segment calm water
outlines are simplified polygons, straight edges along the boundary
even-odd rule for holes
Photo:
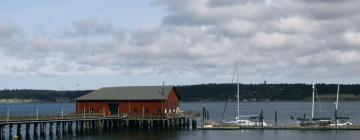
[[[218,130],[196,130],[194,131],[126,131],[115,134],[108,134],[100,136],[96,135],[79,137],[69,137],[66,139],[72,139],[85,140],[89,139],[93,140],[98,139],[104,139],[108,140],[113,139],[121,139],[125,140],[130,139],[142,140],[140,139],[155,140],[196,140],[203,139],[207,140],[230,139],[248,139],[259,140],[263,139],[270,140],[286,139],[299,140],[309,139],[324,140],[338,140],[336,139],[357,140],[360,138],[360,131],[309,131],[293,130],[289,131],[281,130]],[[249,115],[258,114],[262,108],[264,112],[266,121],[269,123],[274,124],[274,111],[278,110],[278,121],[279,125],[295,125],[295,122],[290,119],[290,115],[301,116],[305,113],[310,117],[311,106],[311,102],[242,102],[240,105],[240,111],[242,115]],[[10,116],[19,115],[35,115],[37,107],[39,110],[39,114],[43,114],[60,115],[61,110],[63,107],[65,113],[70,113],[75,111],[75,103],[69,103],[63,104],[57,103],[42,103],[38,104],[0,104],[0,116],[6,116],[8,108],[9,110]],[[185,102],[180,105],[182,110],[200,111],[203,106],[209,107],[210,112],[210,116],[212,120],[221,120],[222,114],[225,104],[224,102]],[[339,107],[340,109],[339,113],[343,116],[350,116],[353,123],[360,126],[360,102],[342,102]],[[323,102],[316,105],[316,116],[329,117],[333,114],[334,106],[334,102]],[[237,103],[229,103],[226,111],[224,117],[225,120],[230,120],[235,117],[237,110]]]

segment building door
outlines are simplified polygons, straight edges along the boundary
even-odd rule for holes
[[[117,103],[109,103],[109,108],[111,115],[115,115],[119,113],[118,112],[119,104]]]

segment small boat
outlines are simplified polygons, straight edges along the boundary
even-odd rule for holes
[[[224,125],[228,125],[243,126],[249,126],[247,127],[256,126],[271,126],[264,121],[261,122],[259,119],[261,117],[258,115],[241,115],[243,116],[238,117],[240,118],[236,117],[237,118],[233,121],[223,122]]]
[[[331,122],[332,124],[332,119],[329,117],[314,117],[315,105],[315,76],[313,72],[312,90],[312,105],[311,118],[309,119],[306,118],[304,114],[304,117],[298,117],[297,119],[297,123],[301,126],[330,126]]]
[[[339,97],[340,85],[338,84],[336,99],[335,106],[334,116],[334,120],[330,125],[330,126],[335,127],[349,126],[353,124],[352,123],[346,120],[351,119],[348,117],[344,117],[338,116],[338,109]]]
[[[234,72],[234,76],[236,71],[237,92],[237,117],[235,117],[235,120],[231,121],[224,121],[221,123],[225,125],[240,126],[246,126],[250,127],[261,126],[268,126],[270,125],[266,123],[263,118],[262,113],[260,114],[262,115],[240,115],[240,104],[239,84],[239,72],[238,68],[240,66],[237,64]]]
[[[335,112],[334,119],[327,117],[318,118],[314,117],[314,112],[315,94],[315,85],[314,76],[313,74],[312,91],[312,108],[311,117],[310,119],[306,119],[305,114],[304,117],[299,117],[298,116],[297,121],[300,126],[316,126],[329,127],[333,127],[348,126],[352,125],[352,123],[348,121],[345,121],[350,118],[348,117],[341,117],[337,115],[338,110],[338,106],[339,96],[340,85],[338,85],[337,94],[335,105]]]

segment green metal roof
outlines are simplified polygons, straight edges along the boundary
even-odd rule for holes
[[[165,100],[165,99],[170,93],[174,86],[131,86],[127,87],[104,87],[85,95],[78,98],[76,99],[79,100]],[[164,95],[163,93],[164,90]]]

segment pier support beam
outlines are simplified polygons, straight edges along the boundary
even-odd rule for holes
[[[8,137],[9,135],[9,140],[11,140],[13,138],[12,133],[12,126],[14,125],[10,124],[7,126],[9,126],[8,130],[9,129],[8,133],[9,133]]]
[[[25,129],[26,133],[25,131],[25,137],[26,139],[30,139],[31,135],[30,137],[30,124],[28,123],[26,124],[25,125]]]
[[[52,138],[53,136],[53,122],[50,122],[49,125],[49,137]]]
[[[197,124],[196,120],[192,120],[192,130],[196,130],[197,128]]]
[[[5,140],[5,136],[4,129],[5,125],[1,124],[0,127],[0,138],[1,140]]]
[[[188,117],[186,120],[186,129],[189,130],[190,130],[190,119]]]
[[[46,136],[46,123],[41,123],[40,126],[41,129],[40,132],[41,137],[45,138]]]
[[[38,137],[38,133],[39,135],[38,130],[38,123],[34,123],[33,127],[33,131],[34,139],[37,139]]]
[[[68,124],[68,133],[71,137],[73,135],[72,130],[72,121],[69,121]]]
[[[275,116],[274,117],[275,121],[274,119],[275,123],[275,127],[277,127],[277,119],[278,121],[277,117],[278,115],[277,114],[277,110],[275,110]]]
[[[19,124],[21,123],[17,124],[17,137],[21,139],[22,137],[21,133],[22,135],[21,130],[21,124]]]
[[[56,130],[55,134],[56,132],[56,136],[60,136],[61,135],[60,132],[60,126],[59,122],[56,122],[55,124]]]
[[[65,136],[66,135],[65,128],[65,122],[61,122],[61,123],[62,136]]]

